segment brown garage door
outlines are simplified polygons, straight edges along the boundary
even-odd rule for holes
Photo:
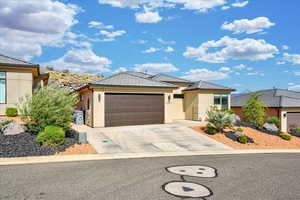
[[[134,125],[155,124],[159,124],[164,123],[164,95],[160,94],[114,94],[107,93],[105,96],[105,127],[119,126]]]
[[[290,112],[288,113],[287,114],[287,124],[288,130],[292,128],[294,128],[298,126],[300,126],[300,112]]]

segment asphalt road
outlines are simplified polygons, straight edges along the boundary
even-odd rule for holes
[[[169,200],[184,199],[172,195],[164,191],[162,186],[166,183],[174,181],[193,183],[200,184],[213,192],[212,196],[204,198],[208,200],[296,200],[300,199],[300,154],[291,154],[255,155],[231,155],[179,157],[114,160],[79,162],[42,164],[11,166],[0,166],[0,199],[14,199],[21,200],[38,199],[61,200],[91,200]],[[166,170],[167,167],[180,165],[198,165],[214,167],[217,171],[217,177],[209,178],[186,176],[181,177]],[[183,189],[187,193],[195,192],[189,185]],[[184,169],[179,173],[186,173]]]

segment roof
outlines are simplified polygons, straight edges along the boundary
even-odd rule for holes
[[[149,78],[153,76],[151,75],[146,73],[140,72],[128,72],[126,73],[130,74],[143,78]]]
[[[267,90],[263,90],[249,93],[238,96],[232,97],[231,102],[231,106],[234,107],[240,107],[244,106],[251,94],[258,94],[260,95],[259,99],[260,99],[265,103],[267,107],[279,108],[300,107],[300,92],[297,92],[285,89],[271,89]]]
[[[145,78],[135,75],[132,74],[134,73],[126,72],[122,72],[112,76],[99,80],[93,82],[88,85],[103,86],[122,87],[146,87],[165,88],[178,88],[178,87],[172,84],[161,82],[158,81]]]
[[[184,83],[188,83],[192,82],[190,81],[176,77],[164,74],[158,74],[154,76],[151,79],[159,81],[168,82]]]
[[[234,89],[232,88],[227,87],[220,85],[204,81],[200,81],[196,82],[192,84],[183,91],[198,90],[219,90],[234,91]]]
[[[33,64],[29,62],[14,58],[1,54],[0,55],[0,65],[3,66],[14,66],[19,67],[17,66],[22,67],[37,67],[40,65]]]

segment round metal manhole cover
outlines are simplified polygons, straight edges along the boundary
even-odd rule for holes
[[[164,185],[163,188],[166,192],[172,195],[183,198],[200,198],[207,197],[212,195],[212,192],[206,187],[202,185],[194,183],[188,182],[169,182]]]
[[[217,176],[217,170],[211,167],[205,166],[198,166],[194,165],[196,166],[179,166],[169,167],[165,169],[168,171],[168,172],[183,176],[201,177],[208,178],[212,178]]]

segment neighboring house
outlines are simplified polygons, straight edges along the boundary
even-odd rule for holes
[[[17,103],[18,103],[20,98],[26,95],[31,95],[34,88],[35,88],[40,84],[44,84],[48,82],[48,74],[41,74],[39,69],[39,65],[37,65],[24,61],[10,57],[0,54],[0,115],[5,115],[5,111],[7,107],[16,107]]]
[[[153,75],[137,72],[123,72],[88,84],[78,90],[80,97],[80,102],[77,108],[85,111],[85,120],[87,125],[94,127],[104,127],[130,125],[155,124],[166,123],[181,119],[194,120],[205,120],[207,112],[212,105],[216,105],[221,108],[226,109],[230,109],[230,94],[234,89],[202,81],[196,82],[192,82],[179,78],[163,74]]]
[[[282,89],[268,89],[270,90],[265,90],[254,92],[262,96],[258,97],[264,102],[267,107],[267,117],[274,116],[278,117],[281,121],[281,131],[286,132],[295,127],[300,125],[300,92],[298,92]],[[245,94],[233,97],[232,98],[231,108],[243,119],[242,105],[244,106],[249,97],[251,93]]]

